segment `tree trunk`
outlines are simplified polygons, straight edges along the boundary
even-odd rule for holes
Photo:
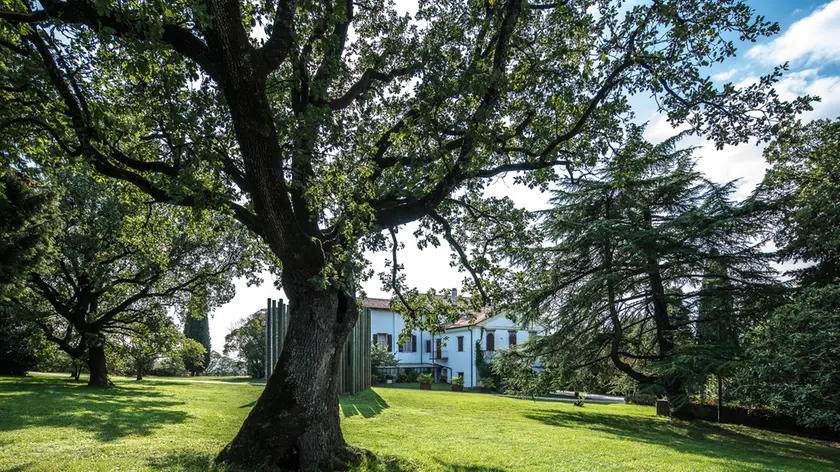
[[[718,396],[717,405],[717,422],[722,422],[723,395],[722,378],[720,374],[717,374],[717,385],[718,393],[717,391]]]
[[[674,382],[666,387],[666,396],[668,400],[669,412],[670,417],[687,420],[692,418],[690,402],[684,390],[682,383],[678,382]]]
[[[344,470],[350,464],[359,464],[362,454],[345,443],[340,427],[338,396],[338,372],[341,347],[357,316],[357,307],[353,298],[330,292],[292,287],[284,279],[284,286],[290,299],[290,322],[283,349],[273,375],[268,379],[266,387],[236,437],[218,455],[215,462],[234,464],[249,470],[264,467],[276,470]]]
[[[88,361],[90,373],[89,386],[109,386],[104,345],[103,344],[89,346],[89,357]]]

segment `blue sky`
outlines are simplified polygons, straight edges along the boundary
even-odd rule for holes
[[[774,66],[789,62],[790,69],[776,89],[786,99],[805,94],[822,96],[822,102],[814,105],[814,110],[804,115],[802,119],[834,118],[840,115],[840,0],[828,2],[813,2],[790,0],[754,0],[748,2],[757,12],[780,25],[782,33],[754,44],[741,44],[737,56],[709,70],[709,74],[718,82],[747,83],[772,71]],[[683,144],[701,146],[697,152],[699,167],[711,178],[720,182],[738,179],[740,196],[747,195],[763,177],[766,166],[760,146],[744,145],[716,150],[699,138],[690,138]],[[450,252],[448,248],[418,250],[410,240],[405,240],[406,248],[399,256],[406,269],[407,283],[423,290],[430,288],[459,287],[464,274],[449,266]],[[216,310],[210,322],[213,349],[221,350],[224,336],[235,321],[265,306],[266,297],[283,297],[273,287],[271,277],[265,274],[266,283],[259,287],[247,287],[244,280],[237,281],[237,295],[230,303]],[[653,142],[664,139],[676,133],[655,110],[649,101],[638,96],[633,102],[638,119],[649,122],[646,137]],[[504,179],[494,184],[493,193],[510,195],[516,202],[531,208],[544,206],[545,196],[510,185]],[[370,296],[390,296],[381,291],[379,279],[375,277],[364,286]],[[404,11],[414,11],[417,0],[397,0],[397,7]],[[377,254],[371,258],[375,269],[382,270],[386,254]],[[409,228],[400,234],[405,238],[412,233]]]

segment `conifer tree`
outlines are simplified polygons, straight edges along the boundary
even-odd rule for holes
[[[775,286],[768,255],[761,252],[761,224],[749,203],[736,203],[731,199],[734,183],[720,185],[706,179],[696,170],[691,148],[677,149],[678,137],[654,146],[642,140],[642,129],[631,127],[626,143],[588,175],[566,180],[553,199],[554,207],[544,214],[543,230],[553,245],[521,252],[517,261],[525,267],[519,277],[520,295],[510,306],[526,307],[524,319],[544,322],[551,334],[535,343],[532,356],[546,355],[557,364],[563,364],[562,357],[571,355],[594,362],[607,357],[624,374],[667,395],[674,416],[686,416],[687,397],[702,372],[693,364],[684,361],[696,343],[693,326],[700,320],[701,304],[719,306],[723,312],[734,294],[754,297],[771,291]],[[727,267],[726,272],[712,267]]]

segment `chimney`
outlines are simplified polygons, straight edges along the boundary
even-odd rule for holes
[[[458,288],[452,288],[451,291],[451,301],[454,302],[456,301],[458,292],[457,289]]]

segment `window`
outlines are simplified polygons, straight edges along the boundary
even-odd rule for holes
[[[427,353],[431,353],[431,349],[432,345],[431,340],[426,340],[425,345],[425,352]]]
[[[460,377],[463,381],[464,377],[464,372],[458,372],[458,377]]]
[[[386,333],[378,333],[374,335],[373,340],[373,344],[375,345],[382,346],[384,347],[388,345],[388,334]]]
[[[495,351],[495,337],[494,333],[488,333],[486,337],[486,350],[489,351]]]
[[[391,334],[387,334],[386,348],[387,352],[392,352],[393,346],[392,348],[393,339],[392,341],[392,336]]]
[[[517,343],[517,335],[516,331],[510,331],[509,334],[509,346],[515,346]]]
[[[463,352],[464,350],[464,336],[458,336],[458,352]]]
[[[410,344],[411,352],[417,352],[417,336],[413,334],[411,336],[411,340]]]

